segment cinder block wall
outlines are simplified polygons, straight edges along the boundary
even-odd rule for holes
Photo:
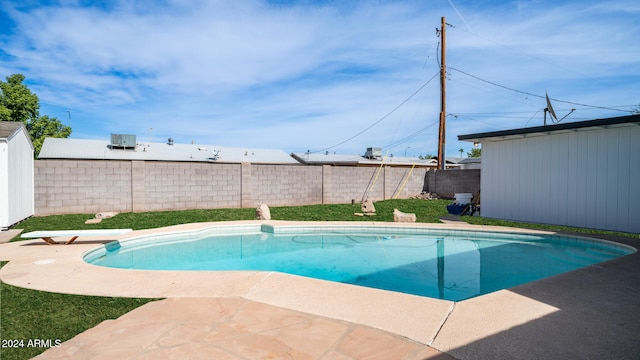
[[[341,203],[360,202],[369,186],[368,198],[375,200],[391,199],[398,191],[398,198],[404,198],[420,193],[424,187],[426,169],[393,167],[365,167],[244,164],[218,164],[189,162],[87,160],[37,160],[35,164],[35,198],[36,215],[44,215],[70,213],[94,213],[108,211],[129,212],[213,208],[224,208],[257,207],[261,202],[273,206],[285,206],[330,203]]]
[[[251,192],[250,200],[243,204],[243,207],[258,207],[261,203],[265,203],[271,206],[290,206],[316,204],[322,204],[322,188],[323,184],[322,167],[318,166],[283,165],[271,165],[253,164],[251,167],[251,175],[249,187]],[[243,192],[246,188],[247,187],[243,187]]]
[[[121,212],[132,211],[131,161],[90,161],[68,160],[40,160],[34,162],[35,210],[36,215],[43,215],[65,213],[96,213],[102,211],[117,211]]]
[[[480,169],[457,170],[431,170],[427,172],[426,179],[426,191],[434,193],[443,198],[454,198],[454,193],[468,193],[477,194],[480,190]]]
[[[142,192],[134,203],[136,211],[153,211],[183,209],[214,208],[235,208],[240,207],[241,184],[241,166],[237,164],[218,164],[214,166],[204,163],[172,162],[151,162],[137,161],[133,163],[141,163],[136,167],[144,176],[137,176],[133,184],[136,189]]]
[[[378,176],[377,181],[375,178],[379,168],[375,167],[360,167],[338,166],[324,166],[325,171],[329,172],[325,178],[325,192],[324,203],[330,204],[347,203],[355,202],[359,203],[362,199],[369,186],[371,188],[368,193],[368,198],[374,200],[379,200],[384,199],[383,193],[384,183],[384,174]]]
[[[396,198],[407,198],[414,195],[419,194],[425,189],[425,174],[427,173],[427,169],[423,168],[413,168],[391,167],[387,167],[385,170],[385,199]]]

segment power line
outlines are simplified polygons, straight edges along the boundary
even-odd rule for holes
[[[543,96],[523,91],[508,87],[479,77],[468,73],[454,67],[449,66],[449,69],[454,70],[480,81],[502,88],[511,91],[543,99],[546,97]],[[558,102],[565,103],[580,106],[607,110],[634,113],[630,110],[624,110],[618,109],[611,107],[598,106],[579,103],[563,100],[552,98],[549,99]]]
[[[363,130],[343,141],[339,143],[329,147],[311,152],[312,153],[324,152],[334,148],[354,139],[355,138],[361,135],[381,122],[391,115],[415,96],[435,78],[440,74],[437,72],[428,80],[413,93],[407,98],[397,106],[381,118]]]
[[[408,141],[423,133],[430,128],[439,123],[438,119],[427,126],[418,130],[415,132],[403,138],[391,143],[386,145],[385,148],[392,148]]]

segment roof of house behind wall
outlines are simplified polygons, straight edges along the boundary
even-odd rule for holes
[[[86,159],[119,160],[178,161],[229,163],[257,163],[280,164],[297,164],[299,163],[283,150],[273,149],[232,148],[212,145],[192,144],[175,144],[153,142],[139,143],[134,147],[128,148],[112,147],[110,142],[105,140],[95,140],[64,138],[46,138],[39,155],[38,159]]]
[[[380,166],[381,164],[390,165],[398,165],[410,166],[414,165],[424,167],[434,167],[438,164],[433,160],[420,159],[416,157],[404,157],[384,156],[377,158],[370,158],[360,155],[350,155],[319,153],[293,153],[290,155],[305,165],[335,165],[358,166]]]

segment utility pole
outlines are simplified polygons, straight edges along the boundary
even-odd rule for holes
[[[441,38],[441,59],[440,74],[441,96],[441,109],[439,121],[438,161],[438,169],[446,169],[445,158],[445,136],[446,104],[446,32],[445,34],[446,26],[446,21],[444,15],[441,19],[441,28],[440,32]]]

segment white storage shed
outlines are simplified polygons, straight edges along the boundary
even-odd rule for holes
[[[34,214],[34,149],[28,133],[24,125],[20,122],[0,121],[0,230],[6,230],[12,225]]]
[[[486,217],[527,222],[552,224],[636,233],[640,233],[640,115],[629,116],[474,134],[458,136],[459,140],[482,143],[481,188],[481,214]]]

